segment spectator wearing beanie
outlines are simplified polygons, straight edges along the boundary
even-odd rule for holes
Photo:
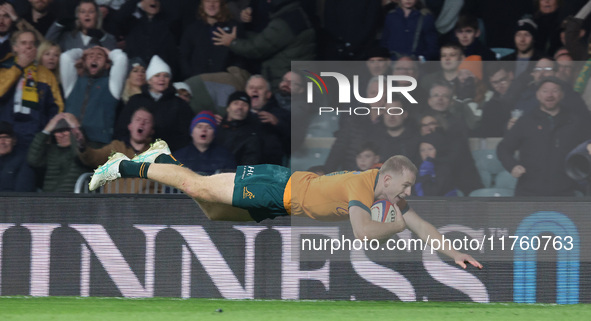
[[[116,139],[125,140],[128,134],[127,125],[130,122],[131,116],[139,107],[146,107],[154,115],[155,125],[155,136],[166,141],[173,152],[190,143],[190,134],[188,131],[190,127],[190,122],[194,115],[189,105],[182,99],[176,96],[176,89],[172,86],[171,79],[172,76],[170,67],[158,56],[153,56],[146,70],[146,76],[147,84],[143,86],[141,93],[131,97],[128,103],[124,108],[119,116],[115,132]]]
[[[214,142],[217,126],[214,114],[209,111],[203,111],[194,117],[191,123],[190,128],[192,143],[180,149],[174,153],[175,158],[186,167],[196,172],[208,175],[227,170],[235,170],[236,163],[232,154],[228,149]]]
[[[248,165],[261,164],[263,159],[263,142],[259,128],[260,127],[256,118],[256,114],[250,112],[251,106],[251,102],[250,97],[244,92],[238,91],[233,93],[229,96],[226,110],[228,114],[222,121],[216,133],[216,142],[230,150],[234,156],[237,165]]]
[[[514,36],[514,42],[516,51],[513,53],[503,57],[501,60],[515,62],[513,71],[516,78],[524,71],[530,70],[529,66],[531,62],[534,62],[542,58],[545,55],[535,49],[535,39],[537,38],[538,30],[537,24],[529,18],[518,20]]]

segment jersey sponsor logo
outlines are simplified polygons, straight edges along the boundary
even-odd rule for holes
[[[252,192],[248,191],[247,187],[244,187],[243,190],[243,199],[247,199],[245,198],[251,199],[255,198],[255,196]]]

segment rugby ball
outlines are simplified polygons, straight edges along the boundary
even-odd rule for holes
[[[395,208],[393,204],[387,200],[379,200],[372,204],[371,211],[371,217],[373,221],[381,222],[385,223],[386,222],[393,222],[396,216],[396,212]]]

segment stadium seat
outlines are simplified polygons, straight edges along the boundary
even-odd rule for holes
[[[308,132],[307,137],[334,137],[334,133],[338,130],[339,127],[338,116],[322,115],[323,116],[316,115],[311,121],[308,127]]]
[[[495,54],[497,59],[499,60],[503,57],[513,53],[515,50],[511,48],[490,48]]]
[[[291,167],[292,171],[305,171],[314,166],[324,165],[330,151],[330,148],[309,148],[305,149],[301,149],[291,155]]]
[[[488,188],[493,187],[496,175],[504,171],[505,170],[496,155],[496,151],[491,149],[485,149],[479,150],[472,151],[473,157],[477,168],[481,177],[482,182],[484,186]]]
[[[517,178],[513,177],[510,173],[506,171],[502,171],[496,175],[495,180],[494,187],[499,188],[503,188],[510,189],[514,190],[516,186],[517,182]]]
[[[483,188],[476,190],[472,191],[469,195],[471,197],[509,197],[514,196],[514,191],[510,189],[498,188]]]

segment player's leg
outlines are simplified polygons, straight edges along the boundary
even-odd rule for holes
[[[208,176],[202,176],[186,168],[175,165],[154,163],[149,166],[147,174],[147,178],[163,184],[171,186],[181,190],[196,201],[209,219],[214,220],[239,221],[251,221],[252,219],[248,211],[238,208],[232,206],[232,197],[234,189],[235,173],[225,173]]]
[[[155,163],[130,161],[124,154],[116,153],[110,157],[106,163],[96,169],[89,184],[89,190],[95,190],[107,182],[115,180],[120,177],[130,177],[149,178],[158,182],[181,190],[198,202],[208,217],[213,220],[232,220],[236,221],[253,220],[247,210],[231,207],[235,173],[227,173],[209,176],[202,176],[188,169],[171,163],[176,161],[172,158],[164,163]]]

